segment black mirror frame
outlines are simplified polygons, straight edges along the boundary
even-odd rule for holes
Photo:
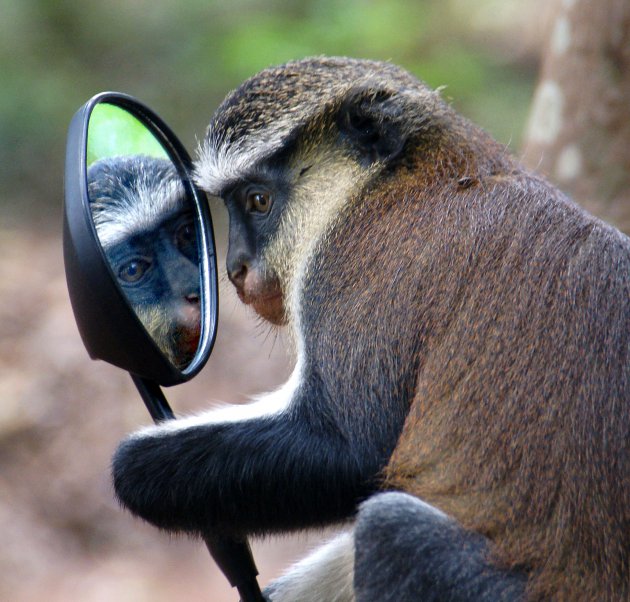
[[[93,97],[76,112],[69,127],[66,152],[63,246],[66,277],[72,307],[81,337],[91,358],[104,360],[129,372],[133,375],[168,387],[188,381],[197,374],[206,363],[215,342],[218,318],[218,285],[215,247],[210,214],[205,194],[198,190],[192,179],[192,159],[172,131],[153,111],[131,96],[115,92],[103,92]],[[165,356],[147,332],[128,302],[118,285],[100,244],[92,217],[87,190],[87,140],[89,121],[94,107],[103,103],[116,105],[140,120],[162,145],[177,168],[199,215],[198,237],[201,248],[200,265],[202,286],[201,329],[198,349],[191,363],[183,371],[176,368]]]

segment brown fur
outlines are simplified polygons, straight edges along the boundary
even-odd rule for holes
[[[409,492],[451,514],[466,527],[490,537],[498,564],[531,572],[530,600],[627,600],[630,550],[629,416],[630,386],[630,243],[626,237],[581,210],[549,184],[521,170],[495,142],[442,106],[441,125],[430,138],[424,137],[395,174],[375,183],[353,203],[342,223],[333,230],[318,265],[325,266],[329,297],[320,312],[355,324],[356,329],[375,326],[374,338],[404,339],[408,328],[415,328],[421,339],[417,360],[420,367],[413,401],[402,435],[385,472],[384,489],[394,488]],[[360,299],[347,298],[358,282],[368,284]],[[336,340],[336,347],[352,348],[353,341]],[[332,291],[347,291],[340,303]],[[383,271],[398,277],[383,278]]]
[[[546,183],[508,165],[497,171],[501,159],[490,141],[477,150],[480,161],[468,159],[462,171],[447,146],[376,194],[380,199],[408,197],[415,199],[383,224],[382,238],[398,241],[386,263],[390,269],[407,255],[415,277],[408,290],[424,308],[416,325],[424,333],[414,398],[402,435],[385,472],[385,488],[397,488],[413,494],[454,516],[466,527],[491,538],[498,563],[532,571],[531,600],[625,600],[628,595],[630,544],[629,420],[630,382],[630,243],[622,234],[583,212]],[[400,287],[383,293],[399,308]],[[461,189],[461,175],[474,178],[477,184]],[[437,175],[434,165],[453,166]],[[459,151],[469,142],[458,140]]]
[[[460,264],[445,256],[439,230],[426,296],[442,299],[436,334],[427,340],[412,406],[399,442],[386,470],[387,484],[414,494],[455,516],[466,527],[483,533],[494,541],[499,561],[534,570],[533,594],[570,600],[621,599],[628,579],[630,493],[628,486],[628,310],[625,306],[630,294],[627,247],[615,232],[580,213],[536,180],[516,176],[499,182],[481,180],[482,188],[461,195],[468,208],[476,208],[458,241]],[[460,272],[451,279],[452,289],[435,277],[440,269]]]

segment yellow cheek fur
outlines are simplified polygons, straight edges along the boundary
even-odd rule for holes
[[[295,299],[305,272],[308,268],[308,260],[313,254],[315,247],[343,212],[344,208],[350,205],[357,192],[363,188],[374,172],[361,167],[346,155],[326,149],[327,153],[321,151],[314,157],[309,155],[308,162],[312,166],[293,188],[277,232],[265,250],[263,256],[264,263],[278,275],[285,297],[285,303],[290,323],[295,323]]]

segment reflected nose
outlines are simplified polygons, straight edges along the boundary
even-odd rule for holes
[[[199,301],[200,291],[200,272],[197,266],[180,253],[172,253],[167,257],[162,259],[160,263],[160,269],[171,294],[175,297],[180,299],[184,298],[190,301]]]

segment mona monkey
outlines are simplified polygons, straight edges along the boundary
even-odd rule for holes
[[[88,168],[88,193],[92,215],[99,239],[119,286],[151,337],[174,365],[182,369],[189,364],[197,350],[201,327],[200,304],[200,279],[198,249],[193,210],[177,170],[169,160],[141,155],[102,158]]]
[[[241,299],[268,321],[289,328],[296,351],[296,366],[287,384],[246,406],[224,408],[141,430],[123,441],[112,460],[116,495],[129,510],[162,529],[192,533],[270,534],[347,521],[345,531],[264,590],[271,601],[627,601],[630,588],[630,239],[589,214],[542,179],[525,171],[496,141],[461,116],[424,84],[392,64],[342,58],[313,58],[266,69],[229,94],[213,116],[195,164],[198,185],[224,201],[230,217],[227,272]]]

